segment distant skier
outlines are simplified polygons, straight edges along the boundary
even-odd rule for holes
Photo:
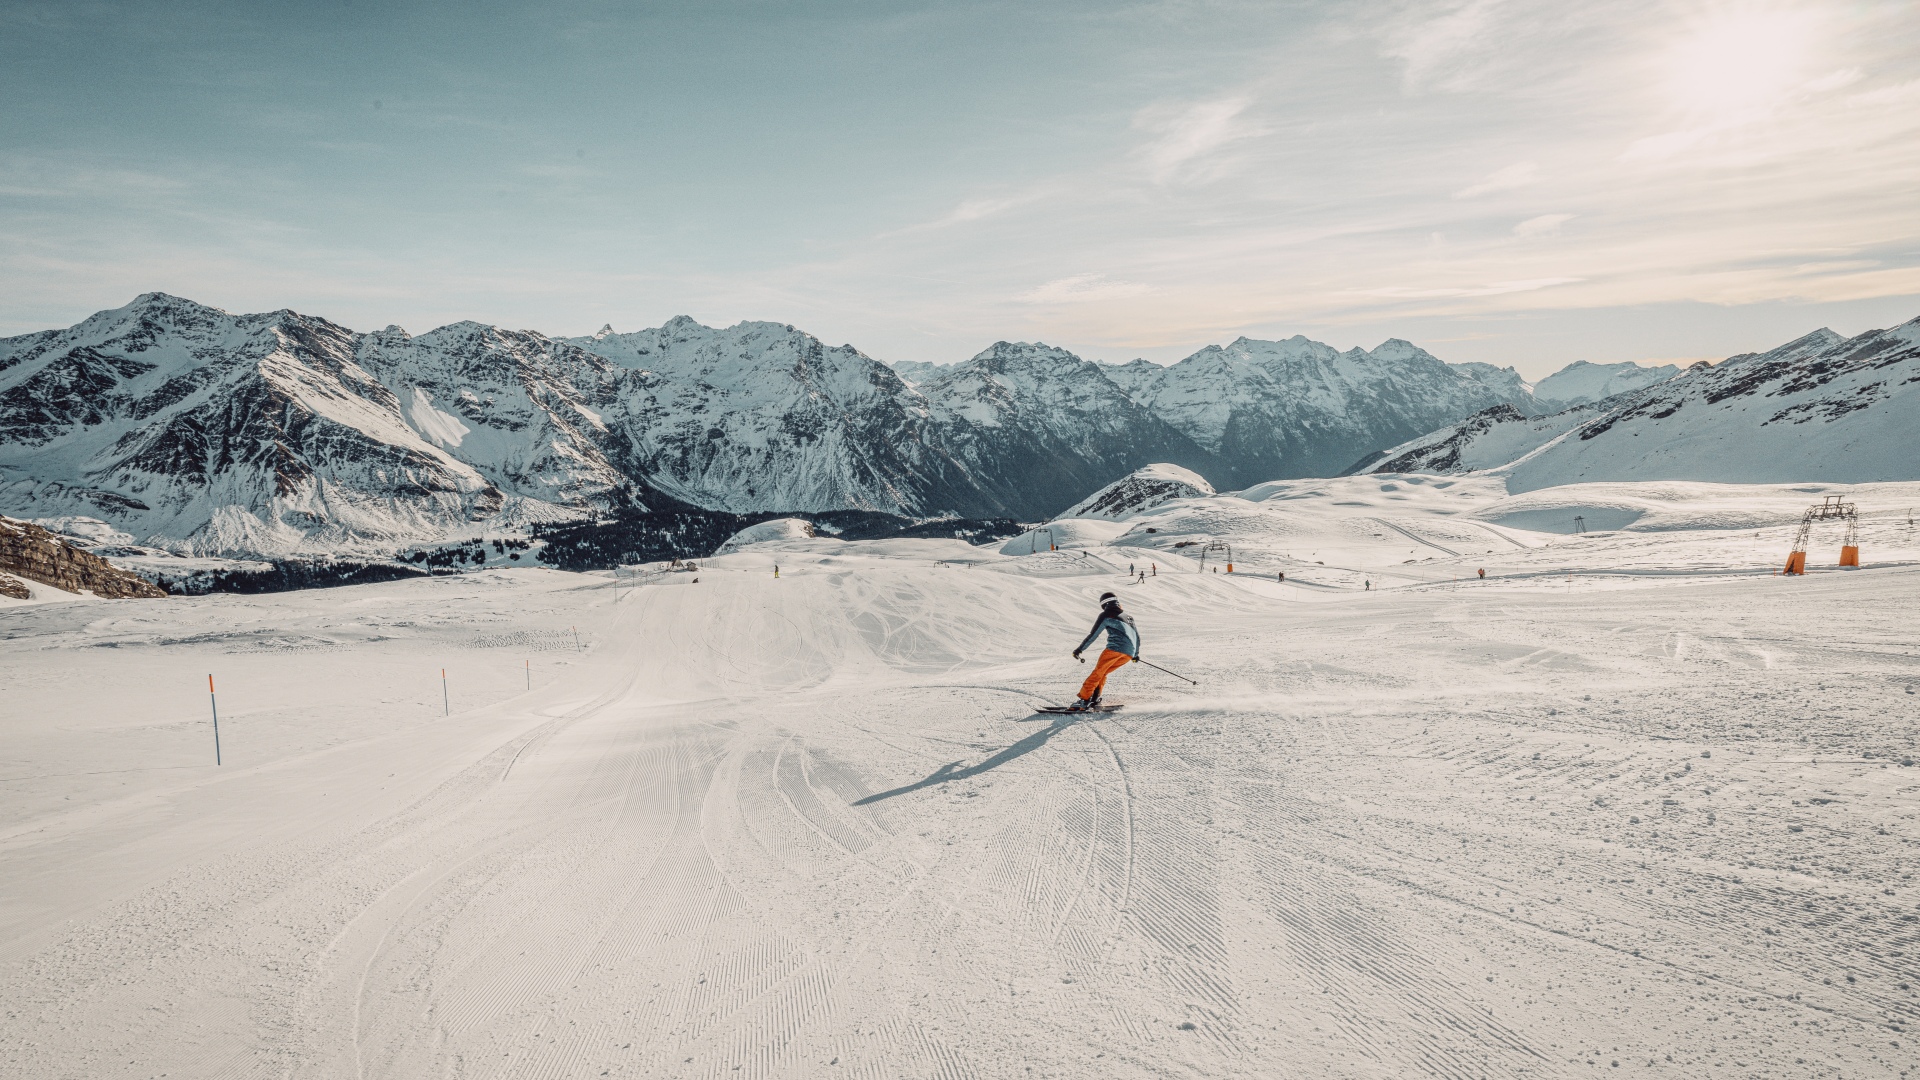
[[[1076,660],[1082,660],[1081,653],[1104,631],[1107,635],[1107,645],[1097,660],[1093,670],[1083,684],[1076,701],[1069,711],[1083,711],[1099,704],[1106,678],[1125,663],[1137,659],[1140,649],[1140,635],[1133,619],[1123,612],[1115,594],[1109,592],[1100,595],[1101,611],[1091,631],[1073,653]]]
[[[1478,571],[1478,576],[1480,580],[1484,580],[1486,576],[1484,568],[1480,568]]]

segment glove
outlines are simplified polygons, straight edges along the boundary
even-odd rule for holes
[[[1072,653],[1072,654],[1075,659],[1080,662],[1084,663],[1084,660],[1081,655],[1080,651],[1076,651]]]

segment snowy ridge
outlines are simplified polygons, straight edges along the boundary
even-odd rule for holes
[[[1681,371],[1676,365],[1644,366],[1628,362],[1601,364],[1579,361],[1534,384],[1533,393],[1543,406],[1564,409],[1601,400],[1666,381],[1678,375]]]
[[[1212,496],[1215,492],[1205,479],[1190,470],[1166,463],[1157,463],[1140,469],[1101,489],[1057,516],[1062,519],[1089,518],[1124,519],[1176,499]]]
[[[812,522],[797,518],[781,518],[754,524],[739,531],[722,543],[714,552],[715,557],[735,553],[759,545],[775,545],[795,541],[811,540],[818,535]]]
[[[397,327],[362,334],[292,310],[241,316],[155,292],[69,328],[0,340],[0,509],[23,518],[89,517],[181,555],[361,554],[581,517],[601,509],[660,501],[741,512],[875,510],[906,516],[1040,519],[1151,462],[1175,463],[1219,487],[1335,471],[1360,455],[1500,403],[1536,413],[1532,391],[1510,370],[1444,363],[1404,340],[1345,352],[1300,337],[1208,347],[1174,366],[1096,364],[1047,344],[999,342],[962,364],[910,366],[911,381],[850,345],[831,347],[789,325],[757,321],[713,329],[682,315],[655,329],[562,339],[464,321],[415,336]]]
[[[106,516],[140,534],[174,538],[208,550],[282,551],[306,543],[333,546],[399,538],[498,513],[510,496],[477,469],[426,439],[410,425],[397,394],[356,357],[357,336],[333,324],[286,311],[237,317],[161,294],[147,294],[124,309],[101,313],[67,331],[0,341],[0,499],[20,514]]]
[[[1874,330],[1846,340],[1824,328],[1764,353],[1739,355],[1715,366],[1699,365],[1665,382],[1540,418],[1494,409],[1391,449],[1366,467],[1371,472],[1501,473],[1515,492],[1592,481],[1693,480],[1733,483],[1895,481],[1920,476],[1920,338],[1920,318],[1889,330]]]
[[[925,402],[886,366],[848,345],[831,347],[789,325],[754,321],[716,330],[682,315],[655,329],[620,335],[608,331],[573,342],[627,369],[615,415],[609,418],[626,472],[659,490],[692,504],[738,511],[858,508],[912,514],[980,501],[970,477],[956,476],[941,455]]]
[[[1362,456],[1448,422],[1500,403],[1536,412],[1530,392],[1514,372],[1485,365],[1448,365],[1408,342],[1393,338],[1374,349],[1340,351],[1299,336],[1279,342],[1241,338],[1224,347],[1210,346],[1167,368],[1141,361],[1108,370],[1131,397],[1196,442],[1221,462],[1217,484],[1239,486],[1276,478],[1337,474]]]

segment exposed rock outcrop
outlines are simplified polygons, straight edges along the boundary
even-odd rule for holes
[[[90,591],[103,598],[143,598],[168,596],[165,590],[141,577],[113,566],[106,560],[70,545],[45,529],[29,523],[0,516],[0,570],[70,592]],[[25,600],[25,589],[15,592],[7,588],[10,579],[7,573],[0,573],[0,593]]]

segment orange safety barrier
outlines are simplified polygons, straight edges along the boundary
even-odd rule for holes
[[[1806,552],[1802,551],[1796,551],[1791,553],[1787,562],[1784,573],[1790,575],[1804,575],[1805,571]]]
[[[1859,567],[1859,547],[1851,545],[1842,547],[1839,565],[1843,567]]]

